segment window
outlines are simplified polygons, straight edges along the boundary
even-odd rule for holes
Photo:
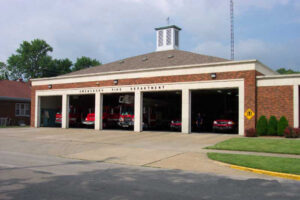
[[[18,116],[30,116],[30,108],[29,103],[16,103],[15,108],[15,115]]]
[[[171,43],[171,29],[167,29],[167,45],[170,45]]]
[[[178,46],[179,46],[179,34],[178,30],[175,30],[175,45]]]
[[[163,46],[163,30],[161,30],[157,33],[159,34],[158,42],[158,46]]]

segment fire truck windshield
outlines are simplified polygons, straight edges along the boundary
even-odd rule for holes
[[[122,111],[122,115],[133,115],[133,107],[131,106],[126,106],[124,107],[123,107]]]

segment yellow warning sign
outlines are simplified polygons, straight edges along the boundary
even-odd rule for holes
[[[248,108],[244,115],[246,116],[249,121],[254,115],[255,117],[255,113],[249,108],[249,110]]]

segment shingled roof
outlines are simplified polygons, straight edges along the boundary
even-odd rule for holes
[[[0,99],[30,99],[31,97],[31,88],[29,83],[20,81],[2,80],[0,80]]]
[[[133,57],[128,58],[121,60],[93,67],[73,72],[63,75],[64,76],[78,75],[99,73],[121,71],[144,69],[157,68],[175,66],[185,65],[200,64],[221,62],[228,61],[227,59],[204,55],[199,54],[180,50],[170,50],[166,51],[162,51],[154,52]]]

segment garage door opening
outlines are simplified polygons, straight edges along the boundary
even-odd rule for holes
[[[103,97],[103,110],[102,117],[103,129],[116,129],[123,130],[121,129],[129,130],[133,130],[134,128],[134,94],[132,93],[120,93],[116,94],[104,94]]]
[[[225,133],[238,133],[238,123],[239,125],[238,116],[238,109],[239,105],[238,96],[238,89],[215,89],[213,90],[195,90],[191,92],[192,97],[191,118],[191,126],[193,132],[202,132]]]
[[[61,115],[62,103],[62,96],[44,96],[40,97],[40,122],[39,126],[42,127],[61,127],[61,118],[60,120],[58,119],[57,121],[57,115]]]
[[[166,92],[143,92],[143,130],[166,131],[181,131],[181,106],[182,96],[181,91],[170,91]]]
[[[95,96],[94,94],[90,94],[88,95],[70,95],[69,98],[69,127],[72,128],[94,128],[95,114]]]

